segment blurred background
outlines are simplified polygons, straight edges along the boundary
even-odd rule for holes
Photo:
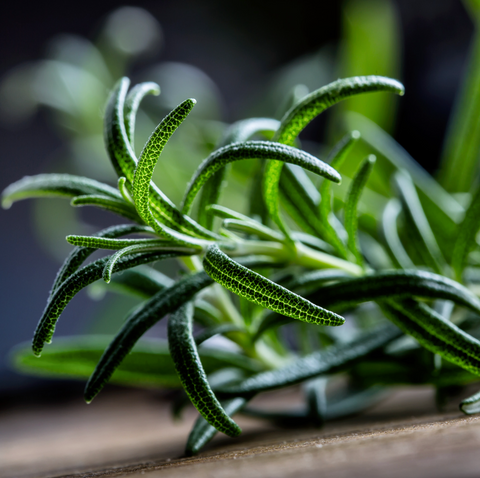
[[[103,149],[102,112],[109,88],[124,74],[132,78],[133,83],[149,80],[160,84],[163,93],[157,98],[146,98],[139,114],[136,141],[137,154],[150,133],[167,112],[185,98],[194,97],[199,101],[190,118],[173,137],[156,170],[156,182],[176,203],[180,200],[186,183],[201,160],[212,150],[228,123],[250,116],[280,117],[293,99],[340,77],[367,74],[386,75],[400,79],[406,85],[406,95],[401,99],[371,95],[336,106],[331,112],[313,123],[303,134],[304,147],[318,155],[342,132],[342,113],[348,110],[362,113],[391,134],[420,163],[432,173],[438,166],[448,121],[467,62],[474,34],[474,24],[461,0],[435,0],[419,2],[408,0],[355,0],[340,2],[323,2],[322,8],[307,1],[297,1],[293,8],[278,8],[278,2],[162,0],[136,2],[135,8],[112,1],[85,2],[74,10],[70,4],[39,3],[26,9],[20,2],[9,2],[0,18],[0,190],[24,176],[48,172],[65,172],[84,175],[114,184],[116,178]],[[71,208],[65,199],[44,199],[15,203],[9,211],[0,210],[1,269],[0,397],[9,399],[28,389],[50,390],[49,382],[20,375],[9,369],[8,352],[15,344],[30,340],[46,302],[48,292],[57,270],[71,247],[63,240],[67,234],[89,233],[118,221],[107,213]],[[135,300],[108,293],[99,286],[80,293],[67,308],[57,327],[58,336],[86,332],[113,333],[129,308],[135,307]],[[238,206],[249,170],[246,164],[234,168],[229,201]]]

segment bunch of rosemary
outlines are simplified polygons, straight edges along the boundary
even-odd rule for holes
[[[195,99],[186,99],[160,122],[137,159],[133,146],[136,112],[143,97],[160,92],[156,83],[142,83],[129,90],[129,79],[121,79],[111,93],[105,112],[105,140],[110,159],[119,178],[117,188],[87,178],[59,173],[26,177],[8,187],[2,195],[4,208],[21,199],[42,196],[70,196],[72,206],[94,206],[119,214],[127,223],[107,228],[91,236],[68,236],[66,241],[75,246],[55,278],[46,307],[33,337],[33,353],[43,359],[34,360],[23,346],[14,353],[17,367],[42,373],[89,378],[84,397],[89,403],[110,379],[121,383],[182,388],[200,414],[187,442],[187,454],[195,453],[219,431],[234,437],[242,431],[231,417],[238,411],[275,420],[315,424],[361,410],[381,393],[380,386],[402,383],[430,383],[440,390],[477,380],[480,370],[480,347],[472,317],[480,312],[480,301],[468,285],[478,279],[475,236],[480,225],[480,192],[475,193],[467,209],[447,192],[374,124],[351,114],[347,119],[362,126],[346,134],[322,160],[302,150],[297,138],[301,131],[324,110],[350,96],[375,92],[405,93],[397,80],[375,76],[340,79],[307,95],[291,107],[280,121],[267,118],[244,119],[227,128],[219,145],[199,166],[188,185],[179,208],[152,181],[153,171],[167,142],[195,106]],[[44,345],[52,340],[57,320],[76,293],[99,279],[146,300],[128,315],[114,339],[106,342],[104,337],[87,336],[61,340],[44,350]],[[259,163],[249,192],[249,216],[221,205],[221,194],[230,163],[248,159]],[[271,414],[250,408],[247,403],[260,392],[304,383],[305,409]],[[383,167],[375,168],[376,157],[371,153],[361,162],[352,178],[342,178],[348,189],[332,194],[341,180],[342,164],[360,138],[383,159]],[[139,340],[154,324],[168,316],[168,343]],[[325,396],[329,379],[341,371],[350,381],[347,393]],[[147,265],[169,258],[177,258],[180,272],[175,280]],[[225,351],[201,344],[219,333],[237,346]],[[365,185],[391,181],[397,194],[392,198],[381,196]],[[466,414],[480,410],[480,395],[461,403]],[[112,254],[82,265],[98,249],[113,250]],[[194,323],[203,329],[194,335]]]

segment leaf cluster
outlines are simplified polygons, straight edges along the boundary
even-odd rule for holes
[[[129,89],[129,80],[123,77],[111,91],[105,112],[104,133],[107,152],[119,179],[116,187],[68,174],[39,175],[18,180],[3,192],[2,203],[4,208],[21,199],[43,196],[68,196],[73,206],[94,206],[121,216],[128,223],[104,229],[91,236],[67,236],[67,240],[74,248],[57,274],[33,338],[33,353],[43,359],[35,361],[22,346],[13,355],[19,368],[49,375],[88,377],[84,398],[89,403],[109,381],[179,388],[201,414],[187,442],[187,453],[196,453],[219,431],[234,437],[242,431],[231,417],[239,411],[271,420],[321,425],[325,420],[357,412],[382,395],[382,386],[403,383],[430,383],[440,388],[472,382],[480,375],[480,344],[470,318],[480,314],[480,301],[470,286],[478,274],[474,255],[479,219],[480,192],[474,192],[466,209],[401,151],[389,136],[362,118],[362,132],[349,130],[322,160],[300,148],[299,134],[313,119],[335,104],[355,96],[379,92],[404,95],[402,83],[379,75],[340,79],[300,98],[279,121],[268,118],[249,118],[229,126],[217,148],[198,166],[185,190],[181,206],[175,205],[151,179],[168,141],[194,108],[196,100],[186,99],[160,121],[137,158],[133,146],[137,109],[146,94],[159,94],[159,86],[148,82]],[[126,317],[113,340],[92,336],[60,341],[51,345],[56,324],[71,299],[81,290],[97,280],[141,297],[144,301]],[[260,183],[255,177],[249,195],[251,215],[221,206],[223,188],[232,162],[257,161],[262,172]],[[247,403],[260,392],[303,383],[306,408],[274,415],[251,408]],[[372,150],[357,166],[352,178],[341,174],[342,164],[361,140]],[[378,161],[393,165],[394,173],[381,179],[391,185],[389,196],[379,194],[371,180]],[[168,317],[168,344],[142,342],[142,336],[157,322]],[[339,372],[349,378],[348,392],[340,397],[326,396],[328,381]],[[179,274],[174,280],[155,269],[152,264],[171,258],[178,259]],[[219,334],[238,346],[226,353],[203,344]],[[477,411],[480,398],[473,397],[462,405],[465,412]],[[96,250],[109,250],[111,254],[83,265]],[[346,192],[336,186],[343,181],[348,186]]]

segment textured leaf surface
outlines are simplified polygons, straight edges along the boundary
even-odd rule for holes
[[[126,98],[124,110],[124,120],[126,133],[132,149],[134,152],[134,141],[135,125],[137,112],[141,102],[145,96],[150,95],[158,96],[160,93],[160,88],[156,83],[150,82],[145,82],[136,85],[131,89]]]
[[[392,300],[382,304],[382,308],[389,319],[403,331],[413,337],[424,347],[428,350],[439,355],[449,361],[475,374],[480,376],[480,342],[467,334],[424,304],[409,300]]]
[[[232,292],[257,304],[293,318],[306,322],[324,325],[338,326],[344,323],[343,317],[315,305],[296,294],[232,260],[215,245],[209,248],[205,256],[203,264],[206,273],[216,281]]]
[[[169,257],[183,256],[195,254],[197,250],[174,245],[165,244],[161,242],[157,244],[153,243],[147,244],[149,243],[137,244],[131,245],[120,250],[113,254],[105,265],[102,275],[105,282],[109,283],[114,272],[117,264],[123,257],[134,254],[152,252],[160,252],[171,255]]]
[[[222,147],[232,143],[241,142],[245,142],[253,136],[259,133],[274,131],[279,127],[279,121],[268,118],[249,118],[249,119],[238,121],[227,128],[218,146]],[[208,206],[219,202],[220,195],[224,184],[225,175],[227,171],[227,166],[216,172],[205,185],[202,190],[198,211],[198,222],[209,229],[213,227],[213,218],[205,212]]]
[[[76,196],[71,201],[71,205],[76,207],[89,206],[94,206],[109,211],[138,223],[142,222],[134,207],[123,199],[110,198],[106,196],[92,195],[85,195],[83,196]]]
[[[7,187],[2,194],[2,207],[7,209],[16,201],[29,198],[42,197],[52,197],[59,196],[72,197],[84,195],[95,195],[106,196],[118,200],[122,199],[120,194],[115,188],[91,179],[67,174],[41,174],[34,176],[27,176]]]
[[[240,428],[228,415],[224,410],[211,389],[198,354],[193,335],[193,303],[186,303],[170,316],[168,326],[168,336],[170,353],[181,382],[192,403],[207,422],[218,430],[232,437],[238,436],[241,432]]]
[[[214,437],[217,432],[216,428],[208,423],[201,415],[197,420],[188,438],[185,452],[187,456],[193,455],[197,453]],[[247,403],[247,399],[241,397],[237,397],[232,399],[222,401],[221,404],[227,415],[232,416],[240,410]]]
[[[35,331],[32,346],[35,355],[40,356],[45,342],[50,342],[54,332],[57,320],[71,299],[82,289],[88,285],[101,278],[104,267],[109,258],[105,257],[97,260],[73,273],[60,284],[49,300]],[[170,257],[174,257],[177,254],[169,254],[161,252],[150,252],[148,253],[140,253],[127,257],[122,258],[116,265],[114,272],[119,272],[138,265]]]
[[[334,373],[347,368],[357,361],[361,360],[369,354],[381,348],[394,339],[399,337],[401,333],[397,328],[387,323],[364,333],[354,341],[330,347],[326,350],[317,352],[295,360],[290,364],[275,370],[260,373],[249,378],[237,385],[223,387],[218,391],[227,396],[239,396],[289,386],[320,375]]]
[[[231,144],[213,152],[209,157],[205,159],[196,171],[189,184],[183,200],[183,212],[188,213],[195,197],[202,186],[210,177],[227,164],[236,161],[248,159],[274,159],[278,161],[299,165],[308,170],[336,182],[340,182],[342,177],[331,167],[306,152],[290,147],[271,142],[263,141],[247,141],[249,142]]]
[[[76,247],[68,256],[59,270],[57,274],[51,289],[50,298],[60,284],[76,271],[80,266],[96,249],[88,247]],[[112,226],[96,233],[96,237],[111,238],[115,238],[134,233],[152,233],[153,231],[148,226],[134,225],[126,224],[128,225],[122,225]]]
[[[102,356],[87,384],[85,392],[85,398],[87,402],[91,401],[103,387],[118,366],[143,334],[166,315],[175,311],[184,303],[192,299],[196,293],[213,283],[212,279],[203,272],[186,277],[156,294],[141,307],[129,316],[122,328],[109,345]]]
[[[371,92],[384,91],[404,95],[404,88],[402,84],[395,80],[388,78],[376,76],[366,76],[364,77],[356,77],[338,80],[311,93],[285,114],[281,121],[281,124],[273,139],[283,144],[293,145],[296,138],[309,122],[328,108],[342,100],[358,94]],[[271,160],[266,167],[264,179],[264,196],[270,215],[284,233],[287,233],[280,217],[278,206],[278,187],[283,164]]]

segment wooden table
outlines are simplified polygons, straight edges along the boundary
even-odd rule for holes
[[[21,478],[32,477],[102,477],[125,476],[138,478],[171,477],[201,478],[254,477],[370,477],[480,477],[480,417],[468,417],[454,410],[440,415],[435,409],[433,389],[426,387],[414,389],[402,388],[363,415],[330,423],[321,429],[281,429],[264,422],[240,416],[238,422],[245,432],[235,440],[219,435],[196,457],[183,457],[183,447],[196,414],[193,409],[187,410],[183,422],[173,422],[166,398],[147,391],[105,391],[88,406],[79,398],[59,405],[23,405],[11,406],[0,413],[0,476]],[[298,399],[298,392],[294,389],[261,396],[256,399],[259,406],[281,407]]]

